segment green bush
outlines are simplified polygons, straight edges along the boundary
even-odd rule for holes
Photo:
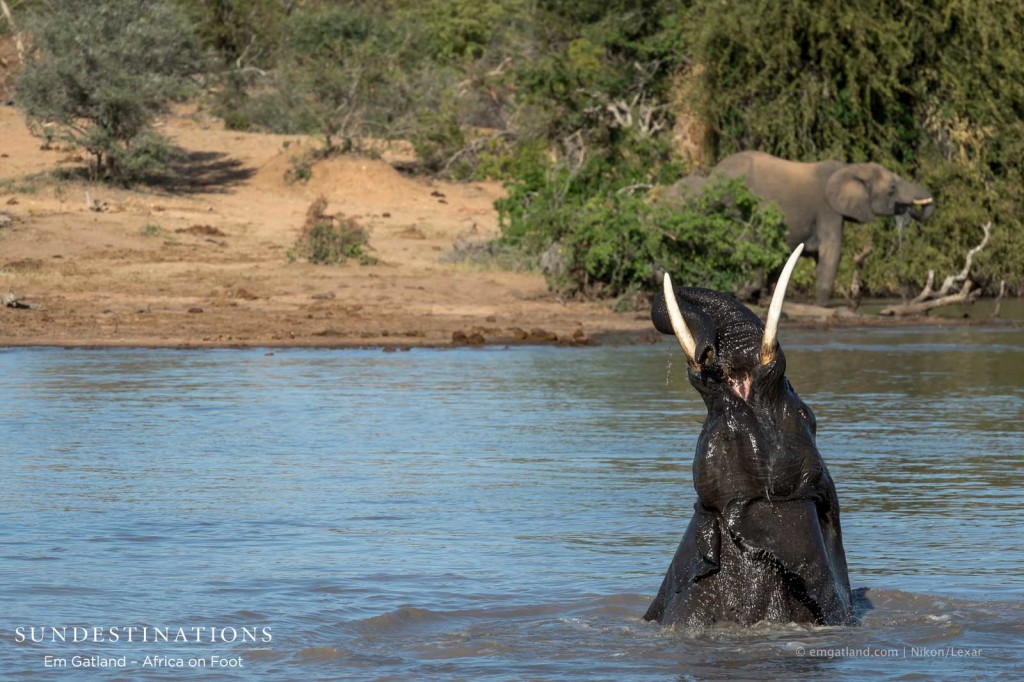
[[[337,223],[325,220],[319,221],[305,233],[296,248],[296,255],[305,257],[307,261],[314,264],[333,265],[340,264],[350,259],[355,259],[361,264],[373,264],[377,260],[366,253],[367,235],[351,218]]]
[[[710,183],[697,201],[680,208],[648,201],[640,190],[675,180],[681,172],[662,143],[650,139],[622,145],[625,154],[592,155],[576,167],[563,162],[552,164],[541,148],[531,147],[518,162],[517,180],[507,182],[508,196],[497,203],[504,242],[539,257],[552,288],[565,294],[592,297],[618,297],[656,289],[665,271],[687,284],[735,292],[756,279],[761,271],[769,272],[779,268],[786,258],[783,218],[777,208],[765,206],[737,180]]]
[[[635,290],[652,291],[660,284],[660,278],[666,270],[681,284],[737,293],[757,280],[762,273],[779,269],[786,259],[785,230],[782,215],[776,208],[761,206],[758,198],[737,181],[709,186],[704,195],[692,205],[679,209],[651,203],[637,196],[625,195],[598,196],[588,200],[576,217],[576,228],[560,242],[565,269],[554,283],[561,291],[579,292],[590,295],[619,296]]]
[[[288,2],[268,2],[264,0],[175,0],[195,25],[197,34],[202,43],[217,54],[223,64],[229,68],[242,70],[246,68],[265,69],[274,66],[276,55],[276,46],[280,43],[284,25],[294,3]]]
[[[33,47],[18,80],[18,101],[34,130],[41,132],[52,124],[66,137],[94,156],[93,171],[97,177],[119,181],[135,180],[166,163],[168,146],[151,128],[152,118],[165,111],[169,103],[193,92],[191,76],[201,71],[204,63],[189,24],[167,4],[150,0],[110,0],[102,3],[89,0],[64,0],[37,14],[30,30]]]
[[[450,109],[425,112],[420,116],[417,127],[412,136],[412,142],[417,161],[421,169],[435,174],[447,171],[450,163],[466,146],[465,134],[454,112]]]
[[[330,265],[338,265],[352,259],[364,265],[376,263],[377,259],[367,253],[369,234],[355,219],[326,214],[327,200],[321,195],[310,205],[302,232],[296,243],[288,253],[290,261],[302,258],[313,264]]]

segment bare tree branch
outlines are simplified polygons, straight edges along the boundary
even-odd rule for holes
[[[862,296],[862,278],[861,271],[864,260],[873,252],[873,244],[869,241],[865,246],[861,253],[854,257],[854,270],[851,279],[849,300],[851,309],[856,311],[859,307]]]
[[[14,35],[15,43],[20,63],[24,66],[25,60],[25,53],[24,46],[9,8],[5,0],[0,0],[0,11],[6,19]]]
[[[617,190],[616,194],[634,194],[638,190],[646,190],[651,189],[655,186],[650,183],[633,183],[633,184],[623,187]]]
[[[991,221],[981,226],[984,233],[982,241],[976,246],[969,250],[965,259],[965,266],[958,274],[947,276],[938,291],[932,291],[935,277],[934,271],[930,271],[925,287],[919,295],[909,303],[885,307],[879,314],[884,315],[904,316],[924,313],[935,308],[956,303],[972,302],[980,295],[980,290],[972,291],[973,283],[968,278],[973,257],[987,245],[991,230]],[[962,282],[962,286],[958,293],[950,293],[955,285]]]
[[[1001,304],[1006,292],[1006,282],[1004,278],[1000,283],[1000,287],[998,296],[996,300],[994,309],[991,315],[992,318],[997,318],[1000,314]]]
[[[955,283],[961,282],[965,281],[968,277],[973,257],[985,247],[990,237],[991,226],[991,222],[987,222],[982,227],[984,234],[983,240],[975,247],[968,252],[963,270],[958,274],[947,277],[936,296],[942,296],[948,293]]]
[[[928,299],[934,294],[933,287],[935,276],[934,270],[929,270],[926,283],[920,294],[911,301],[912,304],[919,303]]]

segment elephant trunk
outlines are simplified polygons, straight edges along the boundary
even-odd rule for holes
[[[935,202],[933,196],[929,190],[925,187],[906,182],[899,192],[897,202],[897,213],[905,213],[914,219],[920,221],[927,220],[935,211]]]

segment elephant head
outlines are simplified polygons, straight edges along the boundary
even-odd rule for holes
[[[931,194],[926,188],[907,181],[877,163],[844,164],[830,176],[825,187],[826,198],[831,208],[848,219],[863,223],[869,222],[877,216],[889,216],[908,215],[918,220],[926,220],[934,211],[934,202]]]
[[[704,627],[723,620],[749,625],[760,621],[841,624],[852,622],[852,601],[839,522],[839,507],[834,486],[816,445],[816,424],[813,412],[799,397],[786,377],[786,358],[777,342],[778,324],[786,286],[803,244],[793,252],[780,278],[765,324],[733,297],[705,289],[672,286],[666,274],[665,289],[653,302],[652,320],[659,332],[676,335],[687,360],[689,381],[703,398],[708,414],[699,437],[693,465],[693,479],[698,498],[694,514],[661,587],[645,618],[669,625]]]

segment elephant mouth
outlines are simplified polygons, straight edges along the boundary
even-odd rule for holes
[[[750,396],[753,378],[749,372],[741,371],[739,372],[733,372],[729,374],[726,380],[729,390],[735,395],[744,401],[748,401]]]
[[[909,202],[897,202],[895,214],[905,214],[909,213],[915,216],[922,214],[926,211],[933,205],[934,201],[932,197],[925,197],[927,198],[914,199]]]

